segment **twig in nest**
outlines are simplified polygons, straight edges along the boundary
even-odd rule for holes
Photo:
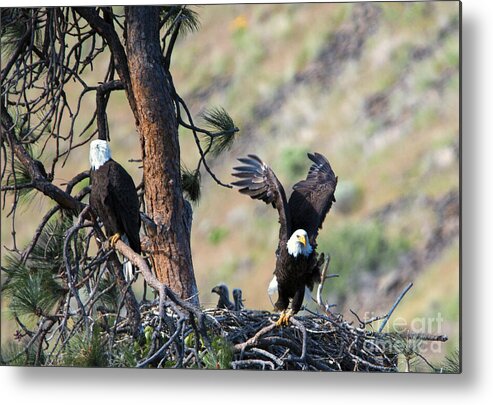
[[[378,332],[382,332],[390,317],[407,292],[410,290],[413,285],[412,281],[401,293],[387,314],[385,315],[384,320],[379,329]]]
[[[371,324],[376,321],[382,320],[383,319],[384,321],[378,330],[379,333],[382,332],[390,317],[407,292],[408,292],[413,285],[411,282],[401,293],[396,300],[387,314],[383,315],[375,316],[367,320],[362,320],[356,312],[351,309],[348,310],[357,318],[361,328],[365,328],[366,326]]]
[[[159,314],[160,322],[165,319],[165,305],[175,306],[174,311],[182,320],[186,317],[176,308],[176,306],[187,312],[191,319],[194,315],[197,319],[197,329],[203,342],[209,352],[214,358],[214,354],[209,336],[208,336],[205,324],[205,316],[203,312],[192,304],[180,298],[167,286],[159,281],[150,270],[147,263],[143,257],[135,252],[120,239],[115,244],[115,248],[123,255],[134,265],[138,267],[148,285],[159,293]],[[175,332],[158,352],[163,353],[172,343],[176,342],[180,335],[176,330]],[[138,364],[148,364],[150,360],[148,359]],[[181,332],[181,322],[176,329]]]
[[[328,269],[330,264],[331,256],[327,252],[327,258],[323,267],[320,278],[320,282],[317,288],[316,302],[319,306],[323,308],[323,311],[330,312],[330,307],[332,306],[327,303],[324,303],[322,299],[322,293],[324,286],[326,280],[330,278],[338,277],[338,274],[331,274],[327,275]]]

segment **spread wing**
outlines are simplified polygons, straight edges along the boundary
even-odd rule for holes
[[[231,174],[241,180],[231,183],[237,187],[241,193],[248,195],[253,199],[257,199],[261,200],[277,209],[279,214],[279,221],[281,226],[280,233],[280,241],[286,242],[291,234],[291,225],[287,201],[284,189],[279,181],[270,167],[265,164],[258,156],[249,154],[247,157],[237,159],[245,165],[232,168],[236,171]]]
[[[298,229],[303,229],[309,234],[310,242],[313,246],[319,230],[322,226],[323,222],[335,199],[334,194],[337,183],[337,179],[327,159],[322,155],[318,153],[308,154],[309,159],[313,161],[312,165],[305,180],[300,181],[293,186],[293,191],[289,200],[289,210],[293,215],[291,224],[293,232]]]

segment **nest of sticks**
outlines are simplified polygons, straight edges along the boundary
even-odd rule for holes
[[[319,313],[307,311],[309,315],[291,317],[288,326],[280,327],[275,324],[280,314],[244,309],[236,311],[224,309],[202,309],[180,298],[165,285],[156,280],[143,260],[119,240],[115,247],[141,269],[146,280],[159,294],[159,299],[152,303],[147,303],[140,306],[141,319],[144,332],[148,331],[145,356],[137,362],[137,367],[211,368],[280,370],[337,371],[397,372],[399,353],[414,354],[423,358],[414,342],[431,341],[445,342],[446,336],[406,332],[398,333],[386,333],[382,330],[393,312],[412,285],[412,282],[404,289],[387,314],[367,320],[362,320],[353,312],[358,322],[357,326],[347,321],[339,314],[333,314],[320,298],[324,282],[318,287],[317,298]],[[323,268],[322,281],[326,278],[328,263]],[[374,328],[373,322],[383,320],[378,329]],[[125,330],[124,326],[112,330]]]
[[[167,309],[166,322],[160,322],[159,305],[148,306],[143,314],[143,325],[151,325],[154,329],[152,348],[137,366],[166,367],[172,364],[175,368],[244,369],[271,370],[338,371],[397,372],[398,354],[402,352],[403,348],[410,347],[409,341],[420,340],[446,341],[446,336],[386,333],[375,331],[365,325],[354,326],[339,315],[310,313],[305,316],[291,317],[289,327],[279,327],[275,324],[279,315],[268,311],[212,309],[200,310],[201,319],[196,318],[197,313],[179,318],[171,308]]]
[[[373,333],[354,327],[339,316],[313,315],[291,317],[289,327],[278,327],[275,323],[279,315],[264,311],[245,310],[240,312],[221,310],[212,310],[206,312],[214,317],[216,327],[233,348],[234,358],[231,362],[232,369],[295,370],[330,371],[373,371],[388,372],[397,371],[396,356],[385,352],[381,344],[386,338],[385,334]]]

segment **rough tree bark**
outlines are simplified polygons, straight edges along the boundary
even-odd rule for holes
[[[174,106],[160,48],[159,29],[159,7],[125,7],[126,17],[127,41],[126,48],[132,92],[129,96],[134,98],[135,103],[131,103],[140,139],[142,152],[146,213],[155,221],[159,231],[150,237],[150,251],[155,271],[159,281],[167,285],[183,299],[191,298],[193,302],[198,303],[197,289],[193,269],[190,245],[190,212],[183,197],[180,170],[180,152],[178,136],[178,128]]]

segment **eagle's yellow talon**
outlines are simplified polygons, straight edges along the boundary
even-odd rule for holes
[[[121,237],[122,236],[118,233],[115,234],[109,238],[109,244],[110,248],[114,248],[116,243]]]
[[[293,315],[293,313],[292,309],[289,309],[285,314],[283,319],[284,321],[284,325],[287,326],[289,325],[290,319]]]
[[[281,326],[288,326],[290,318],[293,316],[293,312],[290,308],[289,310],[285,311],[287,310],[282,311],[277,322],[276,321],[276,326],[280,327]]]
[[[289,320],[293,315],[293,310],[291,309],[287,310],[285,310],[280,313],[279,318],[276,323],[276,326],[288,326],[289,324]]]
[[[283,326],[284,323],[285,311],[282,311],[279,316],[279,318],[276,323],[277,328],[278,327]]]

